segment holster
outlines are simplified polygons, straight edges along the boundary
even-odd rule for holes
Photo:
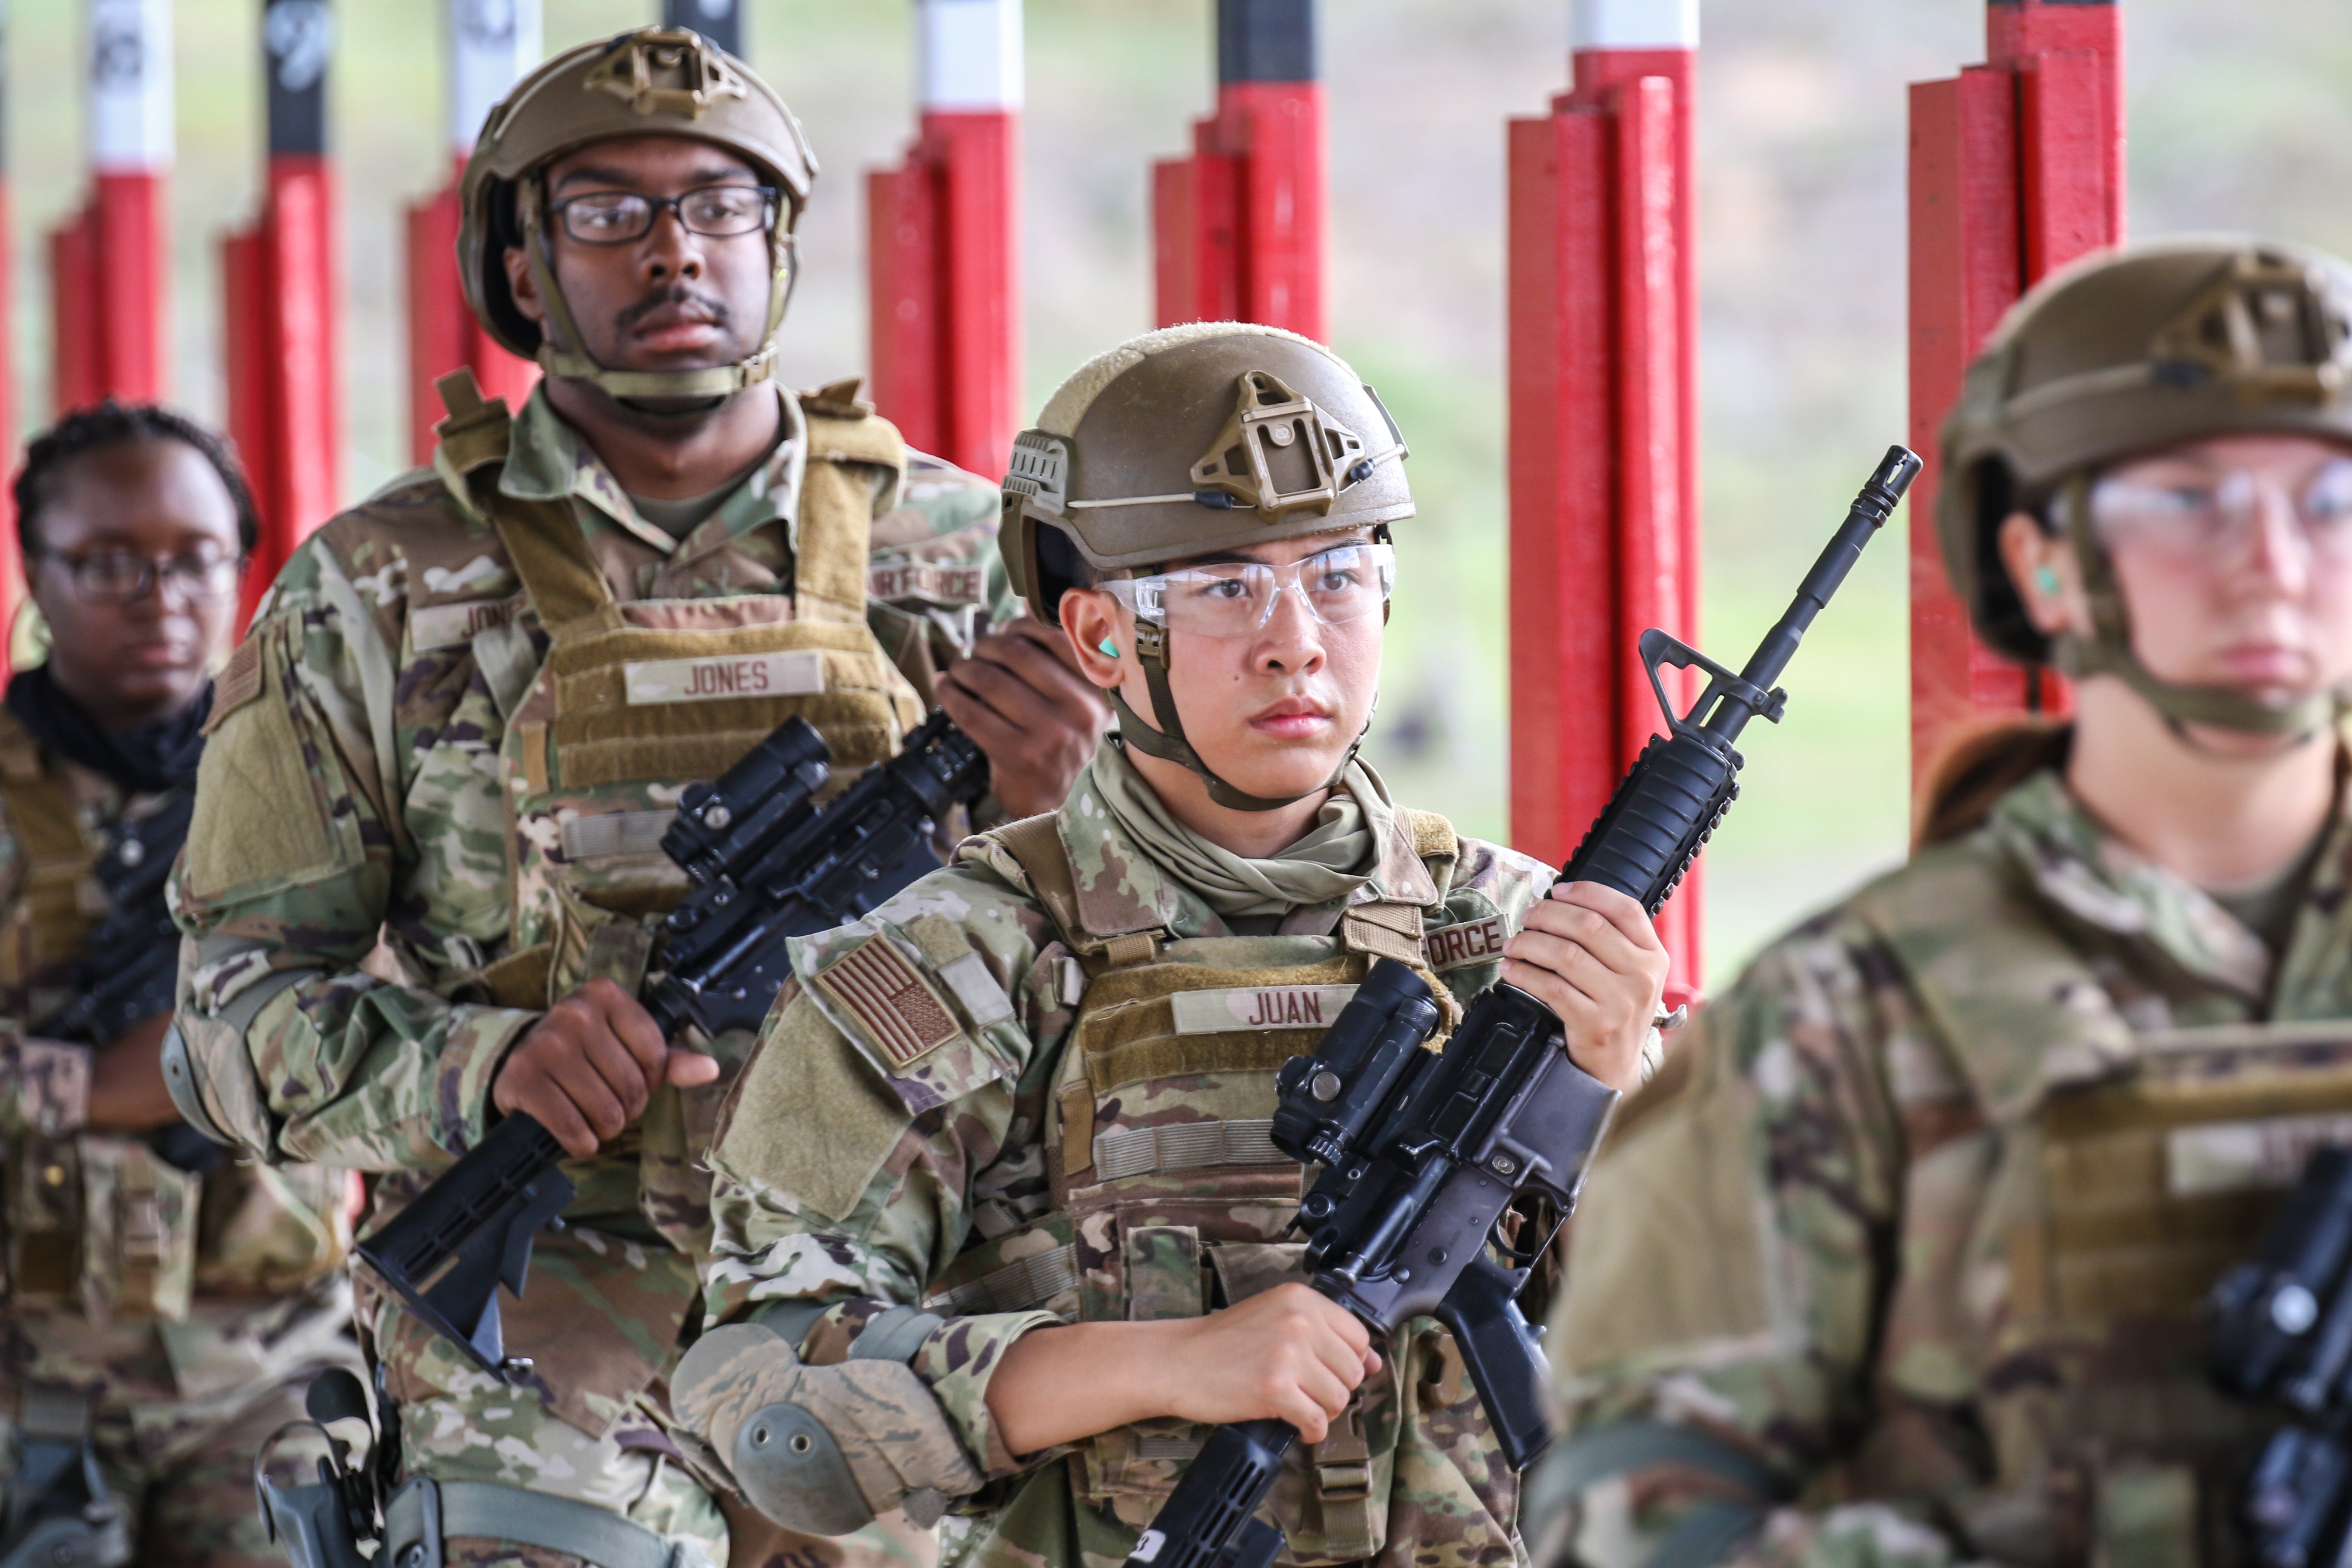
[[[35,1385],[24,1388],[18,1419],[18,1453],[9,1481],[5,1531],[0,1531],[0,1568],[119,1568],[131,1561],[127,1525],[100,1470],[90,1436],[88,1401],[73,1390]]]

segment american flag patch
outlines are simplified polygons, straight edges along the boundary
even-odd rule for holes
[[[943,1001],[929,986],[916,967],[886,939],[878,936],[866,942],[813,978],[826,994],[863,1022],[896,1068],[903,1069],[962,1032]]]

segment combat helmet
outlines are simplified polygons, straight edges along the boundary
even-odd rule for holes
[[[1202,321],[1139,336],[1084,364],[1052,395],[1034,427],[1016,437],[1004,485],[1001,542],[1014,585],[1037,617],[1054,623],[1062,593],[1087,578],[1276,540],[1371,525],[1381,539],[1387,524],[1414,515],[1413,501],[1401,465],[1409,449],[1376,393],[1329,349],[1292,332],[1248,323]],[[1136,648],[1162,729],[1149,727],[1114,690],[1123,742],[1200,774],[1219,804],[1243,810],[1273,810],[1302,797],[1252,796],[1215,775],[1190,747],[1169,686],[1167,627],[1138,617]],[[1354,756],[1354,748],[1322,787],[1335,784]]]
[[[1937,521],[1948,574],[1980,637],[2005,655],[2030,664],[2050,663],[2067,675],[2111,674],[2122,679],[2169,721],[2278,734],[2308,734],[2331,721],[2344,700],[2331,691],[2281,708],[2231,688],[2191,687],[2158,679],[2132,651],[2127,614],[2105,550],[2090,525],[2089,492],[2097,469],[2183,441],[2240,433],[2301,434],[2352,443],[2352,267],[2322,252],[2278,242],[2225,235],[2172,240],[2100,254],[2052,275],[2020,300],[1969,369],[1960,401],[1945,424]],[[2031,622],[1998,552],[1997,533],[2008,514],[2024,510],[2067,532],[2093,611],[2094,637],[2047,639]]]
[[[796,274],[794,230],[817,170],[799,122],[777,93],[745,64],[690,30],[648,26],[572,49],[547,61],[520,83],[489,114],[461,179],[458,258],[466,301],[495,341],[554,377],[589,382],[617,397],[704,397],[723,395],[766,378],[772,373],[776,339]],[[593,360],[554,277],[548,251],[541,174],[550,163],[597,140],[670,132],[714,143],[742,158],[783,195],[785,208],[771,228],[772,269],[765,328],[757,350],[735,364],[678,371],[621,371]],[[502,257],[509,246],[523,247],[539,291],[567,344],[554,344],[516,307]]]

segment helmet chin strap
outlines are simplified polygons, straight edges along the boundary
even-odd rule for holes
[[[536,359],[546,376],[593,384],[616,399],[721,399],[773,377],[777,354],[776,334],[797,283],[796,237],[787,230],[772,238],[772,270],[766,322],[761,347],[750,357],[728,365],[663,371],[614,370],[602,365],[582,347],[562,348],[557,344],[585,345],[578,323],[555,278],[547,246],[540,181],[536,173],[524,178],[518,195],[518,222],[522,229],[527,266],[555,331],[542,331]]]
[[[1139,618],[1136,622],[1136,650],[1160,728],[1148,726],[1125,700],[1118,687],[1108,693],[1120,721],[1120,740],[1152,756],[1184,767],[1202,777],[1213,802],[1233,811],[1261,812],[1278,809],[1337,786],[1354,760],[1370,726],[1369,721],[1328,777],[1317,786],[1285,797],[1265,797],[1244,793],[1219,776],[1203,763],[1187,741],[1169,681],[1167,637],[1165,626]]]
[[[2158,711],[2179,738],[2193,746],[2183,727],[2190,724],[2301,741],[2333,726],[2352,705],[2352,683],[2315,691],[2281,705],[2264,702],[2234,687],[2193,685],[2164,679],[2147,668],[2133,648],[2127,613],[2108,552],[2095,537],[2089,515],[2089,475],[2080,473],[2067,482],[2061,496],[2068,535],[2092,613],[2095,635],[2087,639],[2067,632],[2053,638],[2053,663],[2071,679],[2100,674],[2116,677]]]

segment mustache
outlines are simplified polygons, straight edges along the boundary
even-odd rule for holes
[[[731,315],[725,302],[717,296],[692,288],[680,281],[656,289],[636,302],[619,312],[615,319],[616,325],[624,330],[632,328],[656,310],[672,305],[691,304],[698,307],[709,315],[713,324],[722,327],[731,326]]]

